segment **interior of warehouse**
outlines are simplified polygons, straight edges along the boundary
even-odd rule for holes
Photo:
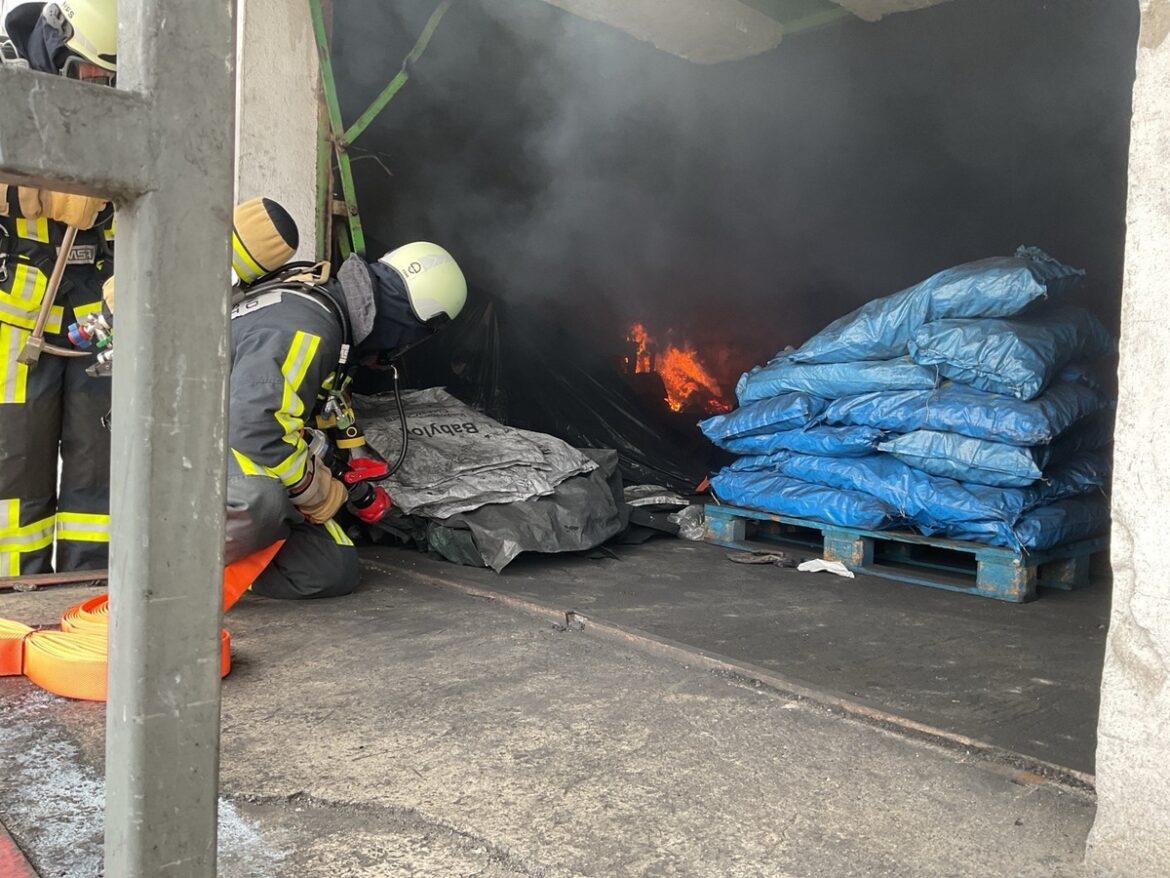
[[[155,549],[111,547],[110,571],[0,579],[0,754],[11,770],[0,790],[0,874],[10,856],[20,875],[111,873],[130,861],[225,875],[830,875],[1091,877],[1157,874],[1167,855],[1163,739],[1170,637],[1161,573],[1163,371],[1158,314],[1166,225],[1164,103],[1170,27],[1159,0],[638,0],[239,0],[235,21],[234,199],[275,198],[299,225],[298,274],[317,260],[394,269],[396,247],[421,240],[446,247],[466,278],[467,303],[428,340],[358,361],[353,383],[354,432],[338,431],[348,409],[324,409],[303,438],[363,437],[318,459],[345,487],[337,545],[356,542],[357,590],[329,599],[278,601],[257,586],[263,571],[282,573],[279,541],[226,568],[222,606],[181,588],[194,554],[211,555],[201,506],[177,542],[157,528],[189,515],[155,515]],[[32,646],[102,632],[100,668],[31,673]],[[155,342],[142,345],[162,387],[214,425],[212,394],[185,397],[195,364],[158,358]],[[125,263],[138,270],[150,188],[125,193]],[[190,686],[197,615],[219,649],[217,688]],[[172,421],[129,396],[125,369],[120,402],[152,436]],[[177,0],[142,0],[148,23],[201,18]],[[124,325],[163,333],[148,295],[136,291]],[[214,466],[176,438],[170,458],[186,479]],[[119,513],[168,496],[155,477]]]
[[[445,338],[407,358],[406,385],[438,386],[505,423],[558,436],[580,447],[617,447],[625,481],[652,482],[686,493],[731,459],[696,430],[696,421],[733,408],[738,377],[865,303],[909,287],[943,269],[1033,246],[1086,273],[1080,283],[1058,294],[1118,332],[1125,237],[1126,180],[1137,10],[1132,4],[1004,2],[947,3],[870,23],[845,15],[790,36],[773,50],[717,64],[696,64],[622,31],[542,3],[488,2],[459,7],[443,19],[403,89],[350,148],[367,247],[377,253],[401,239],[442,240],[465,261],[471,284],[470,309]],[[815,583],[787,571],[744,571],[713,550],[699,561],[675,542],[633,549],[621,575],[598,567],[606,562],[525,558],[485,584],[563,608],[597,612],[679,642],[690,643],[1087,776],[1092,773],[1097,702],[1109,599],[1107,553],[1094,553],[1092,588],[1070,592],[1041,587],[1036,604],[1006,605],[891,581]],[[377,96],[396,64],[370,65],[370,57],[404,58],[435,8],[421,0],[334,19],[332,53],[343,117],[353,118]],[[676,573],[706,562],[705,587],[680,587]],[[1115,359],[1105,357],[1095,370],[1113,395]],[[671,376],[674,355],[698,368]]]

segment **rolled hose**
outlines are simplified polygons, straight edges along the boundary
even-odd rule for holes
[[[62,615],[60,630],[32,628],[19,622],[0,618],[0,676],[24,675],[32,682],[51,693],[69,698],[96,701],[106,701],[109,608],[107,594],[101,594],[66,609]],[[284,544],[280,541],[226,567],[224,575],[224,611],[234,605]],[[231,670],[230,633],[222,628],[220,639],[220,675],[225,677]]]

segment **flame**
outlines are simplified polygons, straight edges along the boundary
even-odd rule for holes
[[[651,352],[652,340],[642,323],[635,323],[629,329],[628,340],[637,344],[634,364],[636,373],[655,371],[661,377],[666,388],[666,402],[673,411],[682,411],[692,396],[699,395],[705,409],[712,413],[726,412],[731,408],[723,399],[723,391],[719,383],[707,370],[693,346],[684,342],[682,347],[670,343],[662,351]]]
[[[635,356],[634,373],[643,373],[653,371],[652,358],[649,349],[650,337],[642,323],[636,323],[631,326],[628,337],[628,341],[635,342],[638,346]]]

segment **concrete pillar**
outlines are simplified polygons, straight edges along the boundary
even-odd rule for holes
[[[300,234],[299,259],[314,259],[318,137],[318,100],[319,80],[317,56],[307,0],[239,0],[237,139],[237,200],[262,195],[272,197],[285,206],[296,220]]]
[[[1088,861],[1102,875],[1129,876],[1170,875],[1170,380],[1170,316],[1168,312],[1170,256],[1170,0],[1141,0],[1142,22],[1134,97],[1129,182],[1126,263],[1121,328],[1120,395],[1115,451],[1112,557],[1115,583],[1102,693],[1097,762],[1098,815],[1089,841]]]

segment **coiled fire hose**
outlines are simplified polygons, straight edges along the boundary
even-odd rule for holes
[[[56,695],[81,700],[106,701],[108,638],[108,594],[102,594],[66,609],[62,615],[59,629],[35,629],[16,621],[0,618],[0,676],[24,676],[40,687]],[[224,568],[223,607],[225,612],[240,599],[284,543],[280,541]],[[220,672],[225,677],[231,669],[230,633],[224,628],[221,632]]]

